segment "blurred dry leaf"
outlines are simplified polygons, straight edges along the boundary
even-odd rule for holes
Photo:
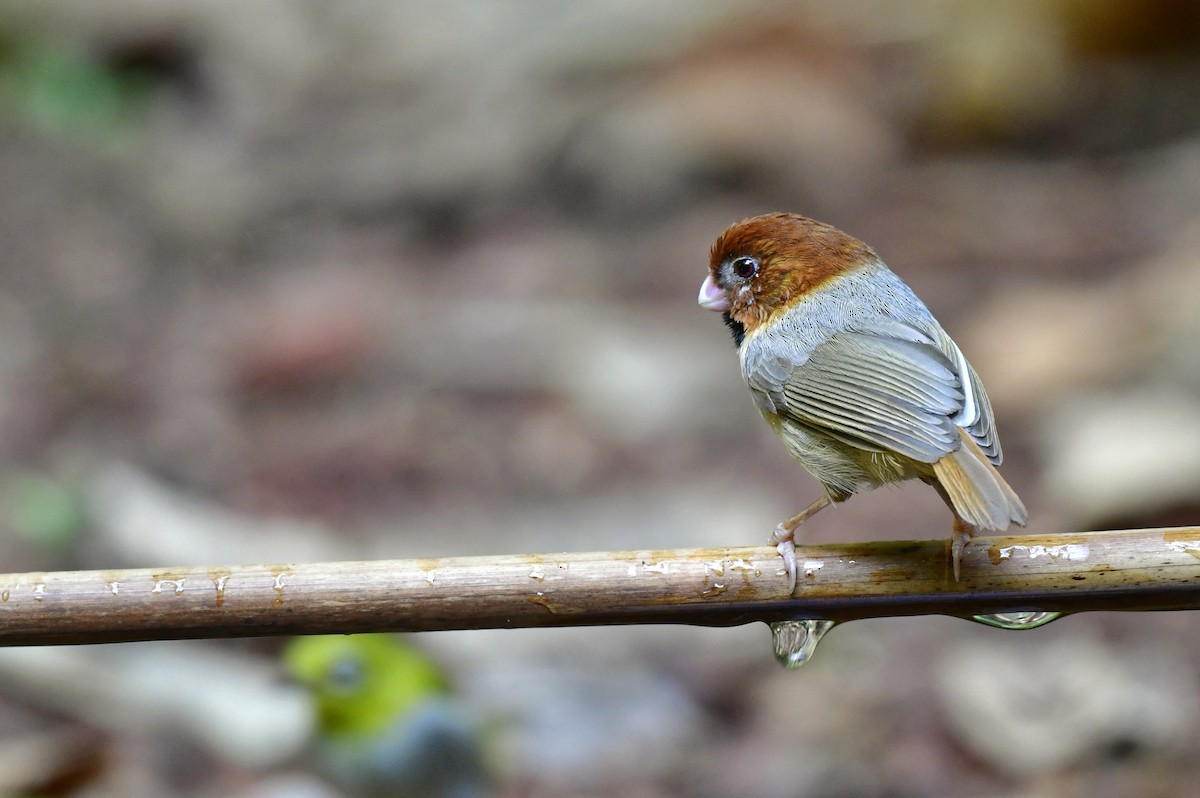
[[[945,655],[937,685],[941,709],[957,737],[987,764],[1013,778],[1027,778],[1101,759],[1120,745],[1161,755],[1188,741],[1196,729],[1195,713],[1200,700],[1188,666],[1169,650],[1121,651],[1089,637],[1042,633],[1039,643],[1016,646],[1006,643],[982,641],[962,644]]]

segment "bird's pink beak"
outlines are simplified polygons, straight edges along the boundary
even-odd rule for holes
[[[730,310],[730,302],[725,292],[717,286],[711,274],[703,281],[698,298],[698,302],[703,308],[718,312],[724,312]]]

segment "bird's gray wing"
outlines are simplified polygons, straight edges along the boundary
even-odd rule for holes
[[[935,325],[931,332],[934,344],[951,362],[963,388],[964,397],[962,409],[952,418],[953,422],[965,430],[993,464],[997,466],[1002,462],[1003,454],[997,434],[992,407],[979,377],[956,344],[940,327]]]
[[[962,445],[953,418],[964,410],[964,391],[955,357],[949,357],[929,336],[903,324],[883,328],[880,334],[838,332],[814,348],[803,363],[786,365],[761,358],[758,377],[768,391],[776,412],[816,428],[848,444],[869,451],[892,451],[921,462],[933,463]]]

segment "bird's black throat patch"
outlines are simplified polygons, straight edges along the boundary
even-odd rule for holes
[[[740,348],[745,336],[745,328],[743,324],[733,319],[729,311],[725,311],[722,315],[723,321],[730,330],[736,346]]]

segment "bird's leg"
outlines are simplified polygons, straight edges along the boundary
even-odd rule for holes
[[[976,530],[972,525],[962,520],[955,512],[954,517],[951,548],[953,573],[955,581],[959,582],[960,562],[963,551],[974,535]]]
[[[959,582],[961,556],[966,546],[974,536],[976,531],[975,527],[961,518],[947,492],[943,486],[935,480],[923,480],[935,488],[953,514],[954,520],[953,524],[951,552],[952,556],[952,566],[955,582]]]
[[[788,578],[789,595],[794,592],[797,580],[798,568],[795,550],[794,537],[796,528],[814,514],[830,504],[831,500],[828,494],[824,494],[819,498],[799,513],[777,525],[772,535],[772,540],[783,559]]]

